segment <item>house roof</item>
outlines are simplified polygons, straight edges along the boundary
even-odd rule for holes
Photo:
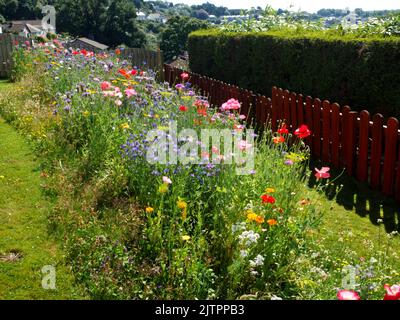
[[[38,28],[39,27],[41,27],[42,21],[43,20],[15,20],[11,21],[12,25],[25,25],[29,24]]]
[[[158,13],[153,13],[148,15],[148,19],[159,19],[163,17]]]
[[[5,31],[12,33],[18,33],[23,32],[26,27],[24,24],[12,24],[10,27],[10,25],[6,27],[5,26]]]
[[[30,24],[26,24],[26,26],[29,32],[32,33],[40,33],[43,31],[37,27]]]
[[[76,41],[78,40],[90,45],[101,50],[105,50],[108,49],[108,46],[100,43],[96,41],[83,37],[82,37],[75,40]]]

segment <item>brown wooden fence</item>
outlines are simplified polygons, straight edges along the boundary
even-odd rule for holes
[[[6,33],[4,34],[0,34],[0,78],[9,78],[11,74],[12,66],[12,52],[15,44],[19,43],[23,43],[26,41],[31,41],[30,39],[23,37],[11,34]]]
[[[392,117],[386,121],[381,114],[371,115],[365,110],[360,112],[352,111],[349,106],[340,106],[336,103],[331,103],[327,100],[321,100],[274,87],[272,89],[271,98],[255,94],[250,91],[210,78],[190,73],[190,83],[199,90],[201,94],[208,97],[212,105],[219,106],[229,98],[237,98],[242,104],[241,114],[249,114],[256,123],[261,125],[270,121],[273,130],[276,131],[280,122],[284,121],[292,133],[300,124],[306,124],[313,134],[305,140],[310,147],[312,156],[325,162],[336,168],[345,168],[347,173],[360,181],[368,183],[373,189],[382,191],[385,195],[393,197],[400,203],[400,140],[399,121]],[[165,79],[171,85],[180,80],[180,74],[185,71],[164,64]]]
[[[164,65],[162,51],[158,50],[159,51],[153,51],[141,48],[126,48],[121,51],[121,57],[122,57],[130,61],[134,65],[140,68],[152,69],[158,73],[159,80],[164,80],[163,63]]]

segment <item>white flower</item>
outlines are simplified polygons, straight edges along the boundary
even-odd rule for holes
[[[260,237],[260,235],[252,230],[248,231],[241,232],[243,233],[239,235],[239,239],[243,245],[243,242],[246,246],[250,246],[252,243],[256,243]]]
[[[250,265],[253,267],[262,266],[264,263],[264,257],[260,256],[262,255],[257,255],[255,259],[254,260],[250,260]]]
[[[240,256],[244,258],[245,257],[247,257],[248,253],[248,251],[246,250],[240,250]]]
[[[271,298],[271,300],[283,300],[283,299],[275,295],[274,294]]]

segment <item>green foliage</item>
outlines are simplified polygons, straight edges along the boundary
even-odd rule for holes
[[[253,32],[245,33],[231,33],[213,30],[193,32],[189,38],[190,67],[192,71],[222,80],[269,96],[273,85],[307,95],[337,102],[343,105],[347,104],[356,109],[368,109],[371,113],[380,112],[387,116],[400,116],[400,85],[398,78],[400,71],[399,57],[400,51],[400,39],[394,37],[386,38],[380,36],[361,38],[351,34],[340,36],[334,31],[315,32],[306,30],[296,31],[285,30],[262,33]]]
[[[207,22],[192,18],[175,16],[169,19],[163,32],[161,36],[161,42],[160,47],[164,54],[164,59],[168,61],[187,50],[187,43],[188,35],[193,31],[206,28],[210,25]]]
[[[145,41],[145,34],[139,30],[138,26],[135,20],[136,16],[136,9],[132,2],[128,0],[114,0],[108,8],[107,11],[105,22],[100,31],[104,31],[99,35],[99,39],[103,39],[104,42],[113,45],[124,44],[130,47],[141,47]]]

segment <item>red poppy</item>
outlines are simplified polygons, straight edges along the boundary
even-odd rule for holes
[[[207,116],[207,108],[205,107],[198,107],[197,109],[197,113],[200,115],[205,116]]]
[[[295,135],[302,139],[307,137],[310,136],[311,132],[306,125],[302,124],[295,132]]]
[[[286,126],[286,124],[284,124],[284,125],[276,131],[280,134],[288,134],[289,132]]]
[[[400,285],[396,285],[390,286],[386,284],[384,287],[386,291],[386,293],[383,299],[384,300],[400,300]]]
[[[274,204],[276,200],[275,199],[274,197],[267,194],[263,194],[261,197],[262,201],[264,204],[267,203]]]
[[[129,79],[131,77],[129,73],[126,71],[122,69],[119,69],[119,71],[117,71],[127,79]]]
[[[183,105],[182,104],[179,108],[180,111],[185,112],[189,109],[185,106]]]
[[[130,73],[133,77],[134,76],[137,74],[137,70],[136,69],[132,69]]]
[[[84,49],[80,50],[80,52],[81,54],[86,56],[88,52]]]
[[[121,54],[121,50],[120,49],[116,49],[115,51],[116,55],[120,55]]]

